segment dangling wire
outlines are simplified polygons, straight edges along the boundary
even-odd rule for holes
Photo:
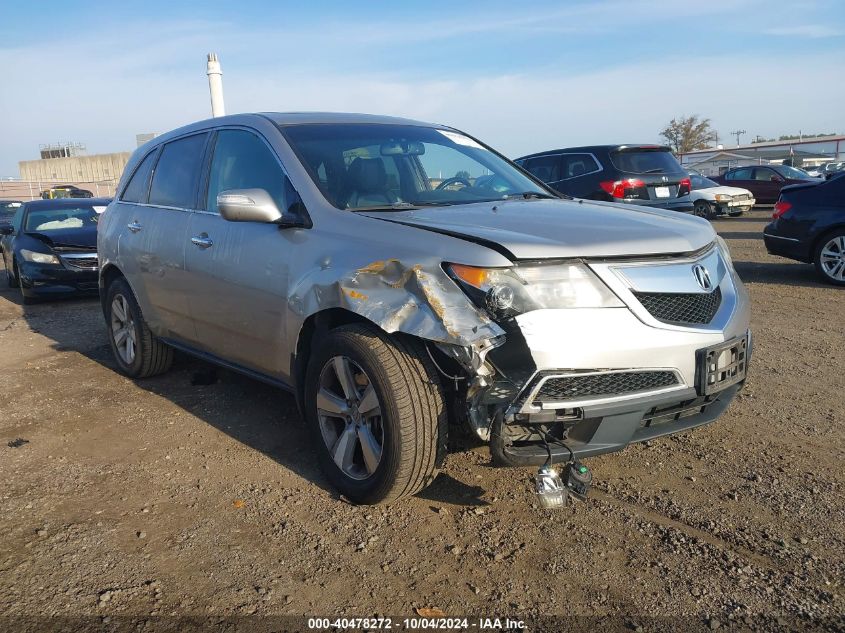
[[[458,391],[458,382],[461,381],[466,380],[466,376],[451,375],[444,371],[437,362],[429,349],[428,344],[423,344],[432,362],[439,373],[446,378],[454,381],[455,385],[455,390]]]

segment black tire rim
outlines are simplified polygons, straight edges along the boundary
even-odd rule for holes
[[[316,409],[321,436],[331,458],[342,473],[353,480],[362,481],[373,476],[382,460],[385,436],[380,403],[374,387],[368,375],[356,362],[345,356],[334,356],[327,361],[321,370],[316,395]]]
[[[710,209],[709,205],[705,202],[700,201],[695,204],[694,211],[694,215],[704,218],[709,218],[710,214]]]

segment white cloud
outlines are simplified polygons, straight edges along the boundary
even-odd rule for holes
[[[220,22],[146,23],[110,31],[97,38],[49,40],[28,48],[0,49],[4,89],[0,94],[0,119],[3,123],[3,142],[0,146],[0,176],[17,175],[17,161],[37,157],[38,144],[59,140],[83,141],[92,153],[132,149],[135,133],[167,130],[210,115],[204,56],[211,49],[221,53],[228,111],[297,110],[353,111],[391,114],[450,124],[476,135],[511,156],[554,146],[607,142],[657,142],[659,129],[674,116],[693,112],[712,119],[726,141],[728,131],[742,127],[752,135],[774,136],[798,130],[844,131],[837,108],[806,108],[806,100],[786,98],[780,81],[753,81],[747,63],[738,63],[735,56],[685,57],[677,52],[648,63],[625,62],[589,72],[564,65],[530,69],[518,74],[458,67],[445,71],[441,80],[429,68],[390,73],[355,70],[376,67],[379,55],[394,54],[401,42],[385,41],[381,28],[360,31],[339,25],[316,25],[296,30],[279,27],[256,32]],[[765,55],[764,66],[828,103],[845,102],[845,83],[830,80],[841,75],[837,55],[810,54],[799,50]],[[592,23],[593,14],[576,19],[563,8],[552,21],[491,19],[473,26],[487,30],[523,28],[542,30]],[[407,29],[418,38],[438,38],[443,25],[434,22]],[[353,65],[345,61],[365,50],[375,59],[363,58]],[[655,0],[642,0],[640,8],[665,6]],[[594,4],[578,5],[581,12],[595,11]],[[612,1],[598,4],[605,11],[619,3]],[[340,35],[358,32],[356,39]]]
[[[765,33],[771,35],[791,37],[798,37],[816,39],[845,36],[845,30],[821,24],[805,24],[803,25],[785,26],[766,29]]]

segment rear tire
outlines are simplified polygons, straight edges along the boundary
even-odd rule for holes
[[[716,216],[715,211],[710,202],[700,199],[695,202],[693,212],[695,216],[704,218],[708,220],[713,220]]]
[[[154,336],[145,321],[132,291],[125,279],[120,276],[109,284],[106,296],[106,320],[110,345],[116,362],[121,373],[133,378],[145,378],[166,372],[172,364],[173,356],[173,349],[160,341]]]
[[[364,504],[388,503],[417,493],[433,480],[446,454],[447,414],[443,392],[437,372],[421,343],[404,336],[389,336],[372,326],[355,324],[331,330],[309,361],[304,387],[304,398],[306,418],[322,470],[333,485],[345,496],[354,502]]]
[[[817,272],[825,282],[839,286],[845,286],[845,229],[837,229],[823,236],[815,249],[813,261]]]

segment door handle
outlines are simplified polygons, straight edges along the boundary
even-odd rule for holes
[[[205,249],[209,248],[213,246],[213,241],[205,234],[198,236],[193,236],[190,241],[195,245],[201,249]]]
[[[136,233],[142,230],[142,226],[136,221],[133,220],[131,223],[127,224],[127,227],[131,232]]]

